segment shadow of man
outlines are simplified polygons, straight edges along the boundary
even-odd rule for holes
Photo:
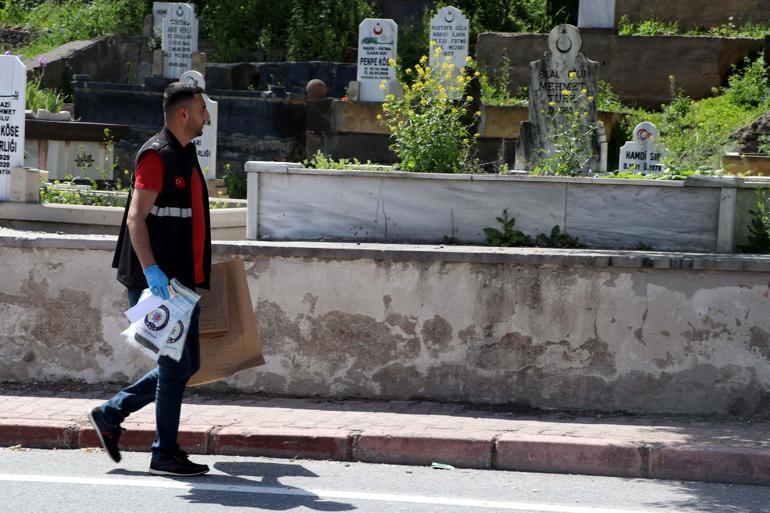
[[[250,507],[268,510],[291,510],[301,506],[318,511],[346,511],[357,509],[351,504],[324,500],[318,496],[301,488],[282,484],[279,480],[284,477],[318,477],[318,475],[298,464],[255,462],[226,462],[214,464],[214,468],[227,475],[209,474],[204,477],[184,478],[169,478],[190,486],[183,498],[193,503],[204,504],[215,504],[231,507]],[[123,470],[113,470],[111,474],[132,475],[136,473]]]

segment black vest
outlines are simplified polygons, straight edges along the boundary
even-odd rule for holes
[[[170,279],[175,278],[188,288],[195,289],[196,285],[203,288],[209,288],[211,261],[211,243],[208,195],[205,179],[201,173],[195,145],[191,143],[184,148],[166,127],[146,142],[137,154],[131,178],[131,185],[112,265],[118,269],[117,280],[129,288],[142,289],[148,287],[142,268],[134,251],[127,225],[127,218],[133,194],[136,166],[145,152],[153,150],[160,154],[164,167],[162,191],[157,198],[151,213],[145,218],[153,255],[159,267]],[[204,283],[195,284],[191,195],[191,181],[193,172],[198,173],[202,186],[202,197],[206,238],[204,245]]]

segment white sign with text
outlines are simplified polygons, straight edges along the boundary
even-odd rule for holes
[[[396,59],[398,26],[392,19],[378,19],[366,18],[359,26],[359,37],[357,71],[357,80],[360,84],[359,89],[359,101],[380,102],[384,100],[388,87],[383,90],[380,86],[383,80],[388,84],[394,82],[396,77],[395,69],[389,65],[388,59]]]
[[[429,61],[430,68],[434,68],[446,62],[455,66],[453,74],[455,76],[465,67],[468,54],[469,30],[469,21],[459,9],[451,6],[447,6],[439,10],[437,14],[430,20],[430,40],[435,42],[437,47],[442,49],[439,57],[432,47],[430,50]]]
[[[162,48],[163,52],[163,77],[175,79],[192,67],[192,53],[198,51],[198,23],[191,5],[182,3],[173,3],[168,5],[168,10],[163,20]]]
[[[202,136],[192,140],[196,146],[198,159],[202,169],[201,170],[208,181],[216,178],[217,139],[218,121],[218,103],[211,100],[205,92],[203,95],[210,118],[209,122],[204,125]],[[205,90],[205,81],[203,75],[197,71],[189,70],[182,74],[179,80],[180,82],[196,86]]]
[[[0,55],[0,201],[6,201],[10,200],[11,168],[23,166],[24,158],[25,120],[26,67],[18,57],[11,55]]]
[[[635,127],[633,133],[633,141],[626,142],[621,148],[619,158],[619,172],[628,172],[646,174],[662,173],[664,170],[661,160],[666,156],[667,152],[666,148],[657,142],[658,130],[655,125],[649,122],[642,122]]]

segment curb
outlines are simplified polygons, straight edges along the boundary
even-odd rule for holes
[[[315,459],[410,465],[427,465],[438,462],[465,468],[639,478],[714,482],[770,486],[770,448],[750,448],[699,445],[681,446],[650,445],[621,440],[507,433],[482,431],[433,435],[422,433],[372,431],[364,432],[336,429],[210,427],[189,425],[179,431],[180,446],[189,453]],[[27,419],[0,419],[0,447],[17,446],[46,449],[74,449],[99,446],[96,435],[88,423],[57,421],[41,422]],[[131,451],[147,451],[156,435],[152,424],[126,424],[127,430],[121,439],[121,449]]]

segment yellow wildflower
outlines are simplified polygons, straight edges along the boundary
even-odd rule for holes
[[[471,56],[467,56],[466,59],[466,63],[468,63],[468,64],[472,62],[472,60],[473,60]]]
[[[561,91],[561,92],[563,96],[570,96],[572,91],[565,89]]]
[[[569,71],[569,78],[571,79],[575,79],[577,77],[577,73],[575,71],[571,71],[570,73]]]
[[[466,101],[471,102],[474,100],[473,96],[468,95],[467,97],[466,95]]]
[[[555,107],[556,103],[555,105],[555,102],[551,101],[548,103],[549,107]]]
[[[396,66],[396,62],[395,59],[391,58],[388,59],[388,63],[391,67],[395,67]]]
[[[468,144],[470,142],[468,138],[464,138],[462,141],[463,144]]]
[[[584,89],[580,89],[582,90],[580,91],[582,95],[587,95],[588,92],[586,88],[582,88]]]
[[[412,71],[412,69],[411,68],[407,68],[405,71],[405,72],[407,75],[411,75]]]
[[[594,97],[592,96],[588,96],[587,100],[590,102],[592,102],[594,99]]]
[[[458,75],[457,79],[456,79],[460,84],[464,83],[465,79],[466,78],[462,75]]]
[[[382,80],[379,85],[379,89],[381,90],[385,90],[386,86],[386,81],[384,80]]]
[[[479,71],[475,71],[473,76],[476,77],[480,76],[480,72]]]
[[[428,57],[424,55],[420,58],[420,64],[421,64],[425,65],[423,64],[427,63],[428,59]]]
[[[382,120],[382,118],[383,118],[381,114],[377,114],[376,119],[378,120]]]
[[[437,45],[437,42],[434,40],[430,40],[430,47],[433,47]]]

